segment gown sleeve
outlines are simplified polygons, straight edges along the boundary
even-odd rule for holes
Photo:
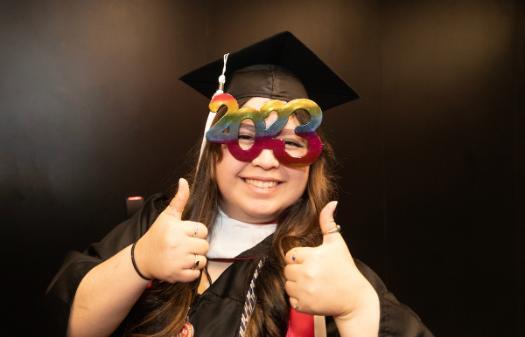
[[[373,270],[361,261],[354,259],[356,265],[360,271],[367,279],[375,289],[378,295],[380,303],[380,316],[379,337],[434,337],[415,312],[405,305],[399,302],[393,294],[388,290],[383,282]],[[327,317],[327,335],[330,337],[339,337],[336,325],[332,317]]]
[[[45,311],[46,325],[45,329],[49,332],[49,336],[65,336],[71,307],[78,285],[88,271],[105,260],[111,257],[124,248],[141,237],[169,202],[163,194],[155,194],[146,201],[143,208],[137,212],[134,216],[118,225],[101,240],[92,244],[84,252],[74,251],[68,253],[60,269],[51,282],[46,292],[46,306]],[[379,296],[380,302],[380,326],[379,337],[434,337],[412,310],[398,301],[393,294],[389,292],[379,277],[367,266],[359,260],[354,260],[361,273],[365,276],[375,289]],[[327,317],[327,337],[339,337],[335,323],[331,317]],[[123,332],[120,327],[111,336],[121,336]]]
[[[60,269],[51,282],[46,292],[45,301],[45,313],[47,324],[47,330],[55,336],[65,336],[70,310],[78,285],[85,275],[94,267],[105,260],[111,257],[124,248],[141,237],[158,216],[166,204],[166,198],[161,194],[156,194],[146,200],[144,206],[130,218],[117,226],[100,241],[92,244],[83,252],[73,251],[68,253]]]

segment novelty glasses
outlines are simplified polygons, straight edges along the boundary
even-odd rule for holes
[[[214,95],[209,105],[210,111],[217,113],[222,106],[226,108],[225,114],[209,130],[206,134],[207,141],[227,145],[230,152],[237,160],[249,162],[258,157],[263,149],[271,149],[278,161],[286,165],[309,165],[316,161],[322,151],[323,145],[319,137],[315,132],[322,120],[322,110],[314,101],[307,99],[297,99],[287,102],[272,100],[265,102],[259,110],[248,107],[239,108],[238,104],[234,97],[226,93]],[[297,116],[300,111],[305,111],[309,116],[308,121],[301,121],[296,118],[300,124],[292,130],[284,129],[291,115]],[[277,116],[276,121],[266,127],[266,120],[273,111]]]

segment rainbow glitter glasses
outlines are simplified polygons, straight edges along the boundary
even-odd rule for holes
[[[234,97],[226,93],[214,95],[209,105],[210,111],[217,112],[223,105],[227,108],[226,112],[217,123],[210,128],[206,135],[207,141],[217,143],[226,144],[230,152],[237,160],[249,162],[258,157],[263,149],[271,149],[278,160],[285,165],[309,165],[316,161],[322,151],[323,145],[319,137],[315,132],[322,120],[322,110],[314,101],[307,99],[295,99],[286,103],[282,101],[274,100],[268,101],[258,110],[248,107],[239,108],[238,104]],[[300,111],[305,111],[310,118],[307,122],[296,127],[292,132],[284,128],[288,122],[290,116],[295,116]],[[265,119],[273,112],[277,113],[277,120],[267,127]]]

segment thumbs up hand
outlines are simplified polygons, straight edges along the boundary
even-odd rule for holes
[[[135,249],[135,260],[141,273],[148,278],[171,282],[190,282],[198,278],[201,271],[207,263],[206,256],[208,250],[207,233],[207,227],[202,223],[190,221],[183,221],[181,217],[190,195],[189,184],[184,178],[179,179],[178,190],[168,207],[162,212],[144,235],[137,242]]]
[[[320,214],[320,227],[323,234],[323,241],[321,245],[316,247],[296,247],[287,252],[285,259],[286,263],[284,271],[286,280],[285,289],[290,298],[291,305],[298,311],[319,315],[332,316],[337,320],[352,317],[362,309],[375,301],[377,302],[377,315],[379,315],[377,294],[370,284],[357,268],[346,244],[338,229],[333,217],[337,202],[332,201],[323,208]]]

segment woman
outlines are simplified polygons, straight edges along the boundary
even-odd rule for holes
[[[314,336],[391,336],[432,336],[414,313],[397,302],[371,270],[353,259],[333,218],[336,205],[331,163],[334,159],[330,146],[315,133],[323,115],[316,102],[305,98],[315,98],[324,109],[341,103],[341,98],[317,96],[308,79],[298,77],[288,70],[293,64],[277,61],[275,54],[301,56],[292,60],[296,64],[314,55],[289,33],[283,33],[258,43],[231,56],[235,73],[227,90],[234,96],[220,94],[213,97],[210,107],[217,114],[193,176],[191,190],[185,178],[179,181],[177,193],[171,200],[159,195],[150,199],[141,211],[83,254],[72,253],[48,290],[62,305],[69,336],[129,335],[134,336]],[[347,85],[344,100],[357,96]],[[202,75],[197,71],[186,77],[187,82]],[[319,67],[326,73],[328,68],[323,64],[309,69],[313,72]],[[330,73],[336,86],[341,87],[337,75]],[[314,79],[329,87],[329,83],[314,75]]]

